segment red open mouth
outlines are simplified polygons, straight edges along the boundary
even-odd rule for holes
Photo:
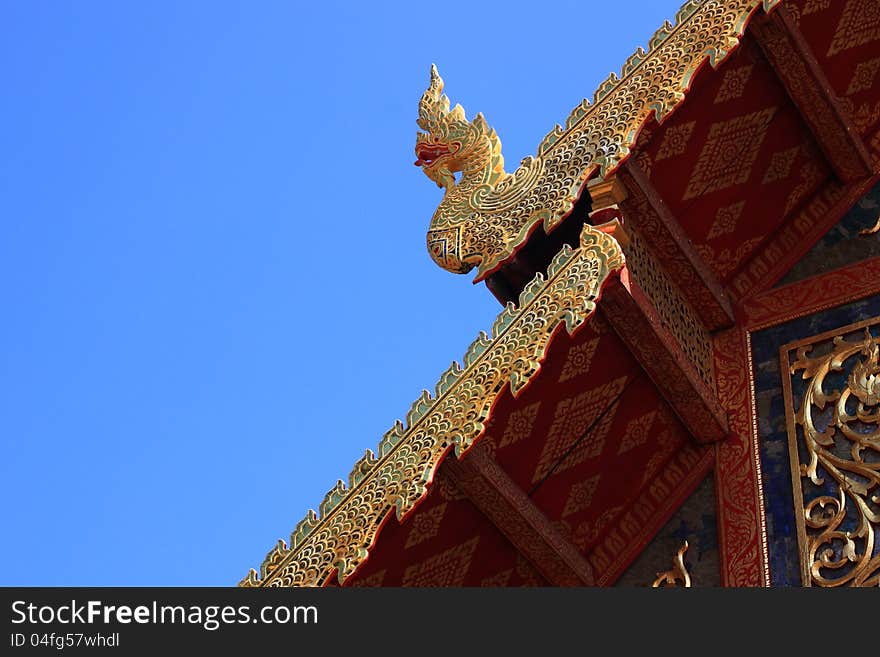
[[[438,158],[451,152],[448,146],[438,143],[434,144],[422,143],[416,146],[416,152],[418,159],[413,163],[417,166],[425,165],[429,166],[435,162]]]

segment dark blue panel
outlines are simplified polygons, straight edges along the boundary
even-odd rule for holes
[[[870,258],[880,256],[880,233],[868,236],[860,236],[859,231],[874,226],[880,214],[880,181],[862,199],[853,206],[839,222],[822,237],[800,261],[777,283],[776,287],[804,279]]]
[[[765,498],[771,583],[776,586],[800,586],[801,582],[787,434],[779,356],[779,346],[880,315],[880,295],[870,298],[828,310],[759,331],[752,335],[752,350],[756,406]]]

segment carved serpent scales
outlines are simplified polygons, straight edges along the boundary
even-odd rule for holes
[[[418,166],[439,186],[445,188],[444,196],[432,219],[427,236],[428,252],[439,266],[456,273],[467,273],[476,266],[478,283],[509,259],[541,221],[546,232],[553,230],[571,210],[585,183],[597,170],[603,177],[628,157],[629,147],[652,112],[660,122],[684,97],[694,75],[704,61],[716,66],[738,43],[749,16],[762,4],[762,0],[690,0],[678,11],[675,27],[667,21],[649,42],[648,53],[640,48],[624,65],[621,77],[613,74],[599,87],[592,103],[585,99],[571,113],[563,127],[558,125],[541,141],[535,157],[527,156],[513,173],[505,173],[499,138],[480,113],[470,122],[460,104],[450,110],[449,100],[442,92],[444,82],[432,65],[430,83],[419,104],[418,125],[424,132],[418,132],[415,148]],[[782,0],[763,0],[764,9],[768,11]]]

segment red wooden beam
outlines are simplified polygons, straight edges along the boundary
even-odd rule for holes
[[[825,155],[838,178],[844,182],[851,182],[871,175],[873,171],[872,159],[850,117],[835,94],[823,70],[817,61],[804,37],[784,6],[780,6],[770,14],[757,17],[750,24],[750,30]]]
[[[598,307],[653,381],[660,393],[671,406],[696,440],[702,444],[723,440],[728,434],[727,418],[714,393],[703,380],[675,338],[663,327],[659,314],[648,297],[630,277],[625,267],[618,277],[608,280]]]
[[[618,176],[626,189],[626,197],[618,203],[623,215],[625,229],[631,229],[638,233],[650,247],[656,260],[662,262],[664,270],[697,314],[707,330],[712,331],[733,325],[734,319],[733,310],[721,284],[693,247],[676,219],[639,165],[631,157],[620,169]]]
[[[479,443],[460,460],[452,458],[445,460],[444,466],[452,481],[497,528],[501,531],[521,554],[554,586],[591,586],[595,584],[592,568],[575,546],[570,543],[484,448]]]

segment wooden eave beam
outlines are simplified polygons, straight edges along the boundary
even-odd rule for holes
[[[675,338],[663,327],[659,314],[648,297],[630,276],[625,267],[619,275],[607,281],[598,307],[654,383],[658,391],[670,405],[695,439],[702,444],[725,440],[729,432],[727,417],[715,394],[703,380]]]
[[[625,190],[618,204],[622,214],[625,228],[629,227],[641,235],[658,261],[663,262],[665,272],[690,304],[708,331],[712,331],[731,326],[734,322],[734,312],[721,284],[693,247],[681,226],[649,179],[647,174],[631,157],[621,168],[617,175]]]
[[[775,73],[804,120],[839,180],[848,183],[872,175],[873,163],[869,153],[850,117],[835,94],[826,76],[797,25],[783,5],[770,14],[757,17],[750,24],[750,31],[763,51]]]
[[[511,542],[518,551],[554,586],[591,586],[595,583],[592,567],[574,545],[569,542],[527,495],[478,442],[461,460],[450,458],[443,462],[446,472],[458,488]]]

